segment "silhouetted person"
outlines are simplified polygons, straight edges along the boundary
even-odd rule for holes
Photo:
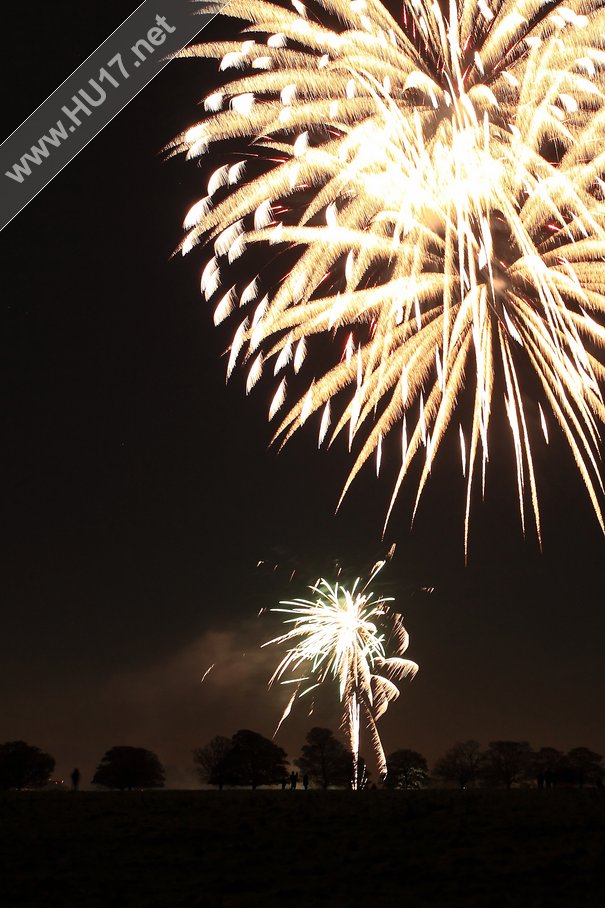
[[[81,776],[79,769],[75,768],[71,774],[72,790],[77,791],[78,790]]]
[[[307,773],[305,773],[302,778],[303,786],[305,790],[308,790],[309,784],[309,777]]]
[[[287,778],[288,777],[284,776],[281,781],[281,787],[282,791],[286,789],[287,783]]]
[[[536,776],[537,785],[538,789],[543,789],[545,786],[545,773],[538,773],[537,778]]]
[[[547,770],[544,775],[545,787],[548,789],[555,787],[556,781],[556,777],[554,773],[549,770]]]
[[[290,775],[290,786],[291,790],[295,790],[297,785],[297,784],[299,778],[298,773],[292,771]]]

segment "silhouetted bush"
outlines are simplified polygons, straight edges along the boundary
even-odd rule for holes
[[[567,763],[565,755],[555,748],[549,747],[542,747],[537,751],[533,751],[530,755],[526,772],[527,779],[535,782],[537,788],[550,788],[560,783],[567,773]]]
[[[577,747],[570,750],[566,755],[565,759],[571,783],[582,787],[585,785],[601,785],[605,774],[604,768],[602,764],[603,756],[584,747]]]
[[[5,742],[0,745],[0,790],[32,788],[39,788],[47,784],[55,765],[55,759],[37,747],[29,745],[23,741]]]
[[[253,790],[262,785],[270,785],[280,783],[287,775],[287,756],[284,750],[258,733],[248,730],[238,730],[231,739],[215,738],[205,747],[194,752],[194,760],[198,765],[198,772],[203,779],[214,785],[250,786]]]
[[[223,786],[230,781],[227,777],[228,765],[226,761],[227,756],[233,746],[232,739],[222,736],[215,736],[206,746],[194,750],[193,755],[200,781],[217,786],[222,790]]]
[[[605,769],[602,756],[584,747],[573,748],[566,755],[554,747],[543,747],[534,751],[527,742],[503,741],[491,742],[486,750],[482,751],[476,740],[453,745],[435,764],[433,771],[434,776],[449,782],[456,782],[461,789],[476,781],[485,787],[492,787],[534,784],[538,788],[547,788],[591,785],[601,787],[605,778]]]
[[[387,773],[385,784],[387,788],[410,790],[424,787],[428,780],[428,767],[426,759],[419,753],[408,749],[401,749],[394,752],[387,757]]]
[[[326,790],[330,785],[344,787],[350,784],[351,776],[351,755],[349,751],[334,735],[330,729],[315,727],[308,732],[301,756],[295,763],[302,773],[308,775],[312,781]]]
[[[485,754],[482,770],[482,776],[487,783],[497,786],[502,785],[510,789],[513,784],[526,778],[531,758],[531,748],[527,742],[504,741],[494,741],[489,744]]]
[[[479,743],[473,740],[456,743],[436,763],[433,771],[434,775],[448,782],[455,782],[461,790],[470,785],[474,784],[480,776],[484,762],[484,755],[481,751]]]
[[[105,753],[93,777],[92,784],[107,788],[123,790],[158,788],[164,786],[165,771],[156,754],[143,748],[124,746],[115,746]]]

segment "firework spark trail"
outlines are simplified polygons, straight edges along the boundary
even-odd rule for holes
[[[202,275],[202,292],[215,303],[216,324],[244,306],[230,349],[228,375],[239,361],[248,365],[248,392],[269,366],[277,382],[269,414],[272,419],[288,400],[288,383],[307,388],[282,420],[275,437],[285,441],[317,411],[321,442],[347,431],[351,448],[358,434],[362,441],[343,493],[371,454],[376,453],[378,471],[388,433],[403,423],[402,461],[386,520],[414,457],[425,450],[416,506],[464,389],[474,403],[468,425],[458,427],[466,486],[465,549],[473,486],[485,482],[491,414],[496,405],[507,414],[516,462],[516,482],[523,530],[529,498],[540,538],[540,515],[531,447],[548,441],[545,409],[561,427],[602,527],[598,423],[605,418],[601,388],[605,367],[597,351],[605,345],[605,149],[605,11],[599,0],[450,0],[449,6],[422,0],[405,0],[401,25],[375,0],[317,0],[309,10],[296,0],[291,11],[268,2],[232,0],[222,12],[251,23],[243,39],[187,48],[185,55],[217,58],[232,79],[205,99],[206,118],[176,139],[172,149],[194,159],[225,139],[252,139],[266,169],[251,172],[247,160],[223,165],[209,178],[208,193],[187,213],[184,254],[200,242],[215,247]],[[265,267],[244,286],[227,281],[230,263],[261,243],[268,261],[293,248],[299,256],[278,281]],[[317,334],[333,337],[335,354],[315,376],[306,355]],[[542,401],[531,400],[526,374],[535,374]],[[320,22],[340,22],[338,32]]]
[[[377,728],[377,721],[385,712],[390,702],[400,696],[395,680],[414,676],[418,670],[417,664],[401,657],[408,647],[408,636],[400,616],[389,608],[390,599],[382,597],[374,598],[368,586],[385,562],[378,562],[364,587],[359,589],[361,581],[358,577],[350,590],[341,584],[332,585],[323,578],[310,588],[316,598],[312,600],[298,599],[279,603],[287,608],[271,609],[290,616],[284,623],[292,625],[290,630],[264,644],[289,644],[286,654],[277,667],[270,681],[296,685],[278,725],[278,729],[289,714],[296,700],[323,684],[330,676],[337,681],[343,710],[342,726],[346,731],[353,757],[352,786],[356,787],[362,715],[366,719],[380,774],[386,774],[386,758]],[[387,642],[393,644],[395,655],[386,657],[385,647]]]
[[[203,683],[210,673],[215,666],[215,663],[212,663],[206,670],[203,675],[201,679],[201,683]]]

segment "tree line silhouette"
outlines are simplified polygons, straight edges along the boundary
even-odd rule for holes
[[[387,778],[379,784],[386,789],[414,790],[433,784],[459,787],[501,787],[509,789],[520,784],[540,788],[602,786],[605,772],[601,755],[585,747],[575,747],[565,753],[549,746],[533,750],[528,742],[492,741],[484,750],[474,739],[452,745],[434,764],[431,772],[424,755],[409,749],[398,749],[387,757]],[[272,741],[251,730],[238,730],[231,738],[217,736],[193,752],[194,764],[201,783],[219,788],[272,786],[295,787],[299,774],[290,770],[287,753]],[[353,765],[352,754],[330,729],[314,727],[308,733],[300,755],[294,762],[306,783],[322,789],[351,787]],[[119,790],[162,788],[165,783],[165,770],[156,754],[142,747],[115,746],[104,754],[91,781],[94,786]],[[43,788],[48,785],[55,767],[55,759],[37,747],[19,741],[0,743],[0,791]],[[358,763],[357,788],[375,787],[362,757]],[[71,775],[72,787],[78,789],[81,773],[75,768]]]

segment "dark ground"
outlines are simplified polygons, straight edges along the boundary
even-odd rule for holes
[[[10,794],[0,797],[0,905],[4,908],[226,908],[233,906],[351,906],[407,903],[416,906],[490,906],[570,906],[574,908],[605,905],[605,792],[593,790],[470,792],[288,792],[263,791],[123,793],[67,792]]]

